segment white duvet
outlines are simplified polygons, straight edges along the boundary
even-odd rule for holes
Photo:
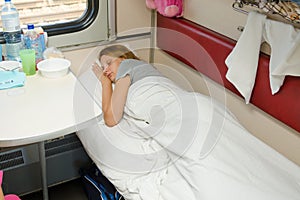
[[[148,77],[137,82],[130,87],[126,104],[124,117],[118,125],[112,128],[106,127],[102,121],[88,128],[78,131],[78,135],[90,157],[117,188],[122,195],[128,200],[227,200],[300,200],[300,168],[247,132],[222,105],[201,94],[188,92],[181,89],[169,80],[162,77]]]

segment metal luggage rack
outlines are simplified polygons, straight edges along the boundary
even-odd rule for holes
[[[245,14],[248,14],[249,10],[244,9],[244,5],[248,6],[266,14],[271,18],[273,17],[271,16],[281,16],[284,20],[282,21],[287,22],[292,24],[296,27],[299,27],[300,23],[300,0],[235,0],[235,1],[232,6],[235,11],[241,12]]]

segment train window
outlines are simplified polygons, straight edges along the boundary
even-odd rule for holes
[[[26,28],[27,23],[32,23],[36,26],[41,26],[47,33],[49,37],[48,45],[60,47],[76,45],[99,41],[107,39],[108,28],[107,27],[107,0],[12,0],[19,12],[21,27]],[[1,1],[1,7],[4,3],[4,0]]]
[[[13,2],[19,11],[20,19],[21,26],[26,24],[31,23],[38,25],[54,25],[60,23],[70,22],[74,20],[77,20],[83,17],[84,13],[88,6],[87,0],[47,0],[49,1],[41,0],[14,0]]]

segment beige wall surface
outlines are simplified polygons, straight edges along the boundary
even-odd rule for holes
[[[241,33],[237,28],[240,26],[244,26],[246,22],[247,15],[236,11],[232,9],[232,5],[235,0],[186,0],[184,3],[184,17],[199,24],[233,39],[237,40]]]
[[[150,31],[151,21],[151,11],[147,8],[144,0],[117,0],[116,2],[116,6],[117,28],[116,26],[117,32],[117,36],[121,36],[139,33],[149,32]]]

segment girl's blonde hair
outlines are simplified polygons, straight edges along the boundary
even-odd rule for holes
[[[118,44],[119,45],[113,45],[105,48],[100,51],[98,58],[100,60],[103,55],[105,55],[109,56],[122,58],[127,59],[135,59],[140,60],[135,54],[126,47]]]

